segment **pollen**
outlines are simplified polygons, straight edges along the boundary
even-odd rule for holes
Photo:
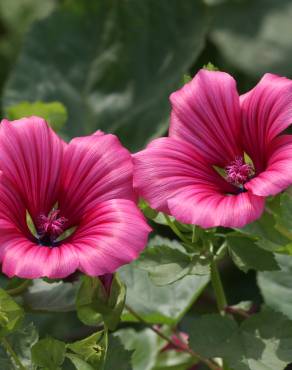
[[[241,157],[237,157],[231,164],[224,168],[227,176],[226,178],[228,182],[238,187],[243,187],[243,186],[254,174],[254,169],[252,165],[244,162],[243,158]]]
[[[60,211],[58,210],[52,210],[48,216],[41,214],[38,219],[37,231],[39,236],[40,243],[46,245],[55,243],[55,241],[64,231],[68,220],[64,217],[59,217]]]

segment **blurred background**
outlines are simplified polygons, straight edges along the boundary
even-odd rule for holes
[[[152,138],[166,134],[168,126],[169,110],[168,95],[183,84],[184,75],[189,74],[193,76],[199,68],[210,62],[221,70],[229,72],[237,79],[239,92],[244,92],[253,86],[265,72],[271,72],[292,78],[292,0],[62,0],[0,0],[0,116],[12,119],[31,114],[44,115],[65,139],[69,139],[74,136],[90,134],[98,129],[117,134],[124,145],[132,151],[140,149]],[[254,273],[242,274],[227,261],[222,267],[229,300],[232,305],[243,299],[261,303]],[[61,313],[52,315],[39,315],[38,320],[42,335],[49,333],[61,339],[74,340],[85,334],[74,313]],[[216,310],[215,301],[207,293],[192,310]],[[167,229],[161,231],[167,236],[172,236]]]

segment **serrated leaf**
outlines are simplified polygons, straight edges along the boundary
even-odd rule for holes
[[[131,362],[133,370],[152,370],[155,364],[157,355],[159,350],[157,343],[157,335],[152,330],[148,329],[137,331],[131,328],[122,329],[115,333],[121,340],[126,349],[129,350],[134,351],[132,355]]]
[[[190,337],[190,343],[193,349],[202,355],[208,357],[220,357],[227,361],[228,366],[237,370],[284,370],[287,364],[292,361],[292,350],[291,346],[292,334],[292,321],[290,321],[282,314],[268,310],[266,310],[258,314],[252,316],[243,322],[240,327],[230,318],[217,315],[207,315],[192,321]]]
[[[43,339],[34,344],[31,350],[32,356],[32,361],[38,366],[51,370],[55,370],[61,366],[64,361],[65,357],[66,346],[64,342],[58,340],[50,337]]]
[[[255,241],[249,238],[239,234],[235,234],[229,233],[226,238],[229,246],[229,251],[232,258],[237,267],[243,271],[246,272],[252,269],[260,271],[270,271],[279,270],[280,268],[277,262],[273,253],[260,248],[257,246]]]
[[[208,25],[208,14],[202,3],[192,0],[165,2],[153,0],[138,1],[89,2],[85,0],[67,2],[56,12],[44,20],[34,25],[27,36],[22,52],[6,86],[4,94],[4,108],[24,101],[60,101],[68,108],[69,120],[64,130],[71,136],[78,136],[93,132],[98,128],[118,134],[122,141],[133,150],[142,147],[152,136],[158,136],[167,129],[169,110],[168,95],[179,86],[181,77],[193,64],[202,50]]]
[[[267,272],[262,272],[258,273],[257,277],[257,281],[263,297],[266,304],[274,309],[283,313],[292,319],[292,256],[287,256],[277,255],[276,257],[277,261],[281,268],[281,271]]]
[[[16,120],[22,118],[22,117],[37,116],[44,118],[50,125],[54,130],[59,130],[63,127],[67,120],[68,114],[66,108],[62,103],[58,102],[49,102],[47,103],[38,101],[33,103],[27,102],[22,102],[11,106],[7,108],[6,115],[9,120]]]
[[[81,359],[81,358],[76,355],[69,353],[71,354],[66,354],[66,357],[69,358],[75,367],[76,370],[95,370],[97,369],[93,367],[85,361]]]
[[[276,251],[290,243],[290,240],[276,229],[276,220],[273,214],[269,213],[264,213],[261,218],[256,221],[245,226],[245,227],[239,230],[244,233],[245,233],[253,238],[256,238],[256,244],[260,247],[267,250],[272,252]]]
[[[131,361],[132,351],[129,351],[125,349],[121,343],[120,339],[111,335],[109,338],[109,342],[106,360],[105,362],[104,369],[102,370],[111,370],[115,369],[124,370],[132,370]]]
[[[209,276],[187,276],[183,279],[176,282],[168,286],[160,287],[154,285],[149,278],[147,273],[138,269],[133,263],[123,267],[119,271],[121,278],[125,283],[127,287],[127,292],[126,303],[142,316],[142,318],[150,323],[170,324],[171,325],[176,324],[184,314],[195,301],[209,282]],[[125,320],[135,321],[135,318],[130,314],[124,311],[122,318]]]
[[[0,337],[8,334],[12,332],[18,328],[22,322],[24,316],[24,312],[22,308],[2,289],[0,289]]]
[[[97,369],[93,367],[79,357],[71,353],[67,353],[66,356],[66,357],[70,359],[70,360],[73,364],[74,365],[76,370],[93,370]]]

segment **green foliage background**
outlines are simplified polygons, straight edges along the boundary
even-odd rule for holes
[[[210,61],[220,69],[232,73],[237,80],[239,90],[243,92],[252,87],[264,73],[270,72],[292,77],[292,2],[288,0],[44,0],[0,0],[0,71],[1,115],[12,119],[33,113],[44,115],[66,140],[74,136],[89,134],[98,129],[117,134],[124,145],[135,152],[153,138],[167,133],[169,114],[168,95],[183,84],[183,74],[194,75],[199,68]],[[264,302],[292,319],[291,298],[291,256],[275,257],[271,252],[284,245],[289,250],[290,236],[273,234],[270,238],[269,231],[283,214],[282,221],[287,229],[291,229],[290,201],[286,199],[286,205],[272,220],[269,215],[260,223],[245,231],[245,245],[251,249],[258,245],[257,258],[250,259],[250,254],[234,241],[239,235],[229,237],[229,252],[240,271],[228,259],[223,261],[222,269],[229,302],[233,304],[249,299],[257,304]],[[190,308],[208,282],[209,277],[192,275],[187,258],[177,246],[167,243],[166,252],[173,247],[180,264],[171,271],[181,277],[191,275],[158,289],[153,282],[161,277],[155,269],[155,249],[139,270],[135,264],[121,268],[121,277],[128,285],[127,301],[150,323],[175,325],[189,308],[192,313],[206,311],[215,312],[216,305],[208,288],[194,308]],[[23,298],[26,305],[40,313],[28,316],[40,330],[40,336],[51,335],[62,341],[74,341],[92,333],[91,329],[84,329],[74,310],[75,284],[63,283],[48,284],[40,281],[33,286]],[[172,368],[165,365],[175,359],[157,358],[160,344],[148,329],[143,329],[138,339],[135,330],[128,327],[127,322],[133,320],[130,313],[125,313],[119,335],[129,350],[140,348],[141,357],[135,356],[135,370],[185,369],[189,359],[179,358]],[[24,335],[33,343],[38,339],[34,327],[30,326],[18,333],[18,342]],[[251,334],[254,322],[238,330],[238,337]],[[162,224],[154,230],[167,237],[173,238],[173,234]],[[88,369],[72,351],[70,359],[83,369]],[[118,369],[129,370],[129,354],[125,359]],[[165,254],[165,270],[174,262]],[[198,342],[198,338],[191,337],[191,341],[205,349],[206,344]],[[248,369],[247,364],[235,364],[235,370]],[[115,364],[108,364],[108,370],[114,370]],[[3,359],[3,364],[9,369],[7,359]],[[259,239],[249,239],[250,233]],[[169,281],[169,276],[163,275],[164,281]],[[3,286],[8,282],[2,277]],[[284,359],[279,366],[286,366]],[[282,316],[278,321],[286,323]],[[204,322],[195,324],[204,327]],[[254,269],[260,271],[256,277]],[[240,351],[234,341],[235,350]],[[281,270],[267,273],[276,268]]]

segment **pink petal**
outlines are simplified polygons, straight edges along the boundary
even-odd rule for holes
[[[73,247],[65,244],[59,247],[52,248],[38,245],[30,241],[16,232],[13,238],[11,236],[2,247],[6,248],[3,258],[2,271],[9,277],[17,276],[21,278],[32,279],[43,277],[54,278],[63,278],[73,273],[78,268],[79,262],[78,256]]]
[[[268,146],[267,153],[267,157],[268,157],[266,169],[254,178],[244,185],[244,187],[256,195],[263,196],[275,195],[285,189],[292,184],[292,136],[288,135],[283,135],[272,140]]]
[[[190,188],[183,193],[178,194],[173,198],[168,201],[169,208],[172,214],[178,221],[189,224],[196,224],[204,228],[220,226],[229,227],[242,227],[260,217],[264,209],[264,199],[266,198],[256,196],[249,192],[241,193],[237,195],[226,195],[213,191],[205,191],[203,190],[200,192],[195,189]]]
[[[170,100],[172,105],[171,120],[169,135],[175,137],[193,144],[200,153],[208,162],[219,166],[224,167],[234,160],[238,156],[242,154],[241,146],[240,125],[240,116],[239,97],[236,88],[235,80],[229,75],[223,72],[217,72],[204,70],[200,70],[196,75],[193,80],[171,95]]]
[[[0,169],[15,192],[21,197],[26,208],[34,219],[41,213],[48,213],[56,201],[59,188],[60,173],[62,162],[64,143],[50,128],[44,120],[38,117],[30,117],[10,122],[6,120],[1,121],[0,140]]]
[[[137,258],[139,254],[146,245],[148,235],[151,229],[147,224],[143,216],[132,201],[121,199],[108,200],[98,204],[95,209],[89,212],[83,219],[79,227],[66,244],[74,247],[79,259],[79,269],[88,275],[96,276],[114,272],[121,266]]]
[[[209,165],[198,155],[193,146],[189,144],[170,137],[155,140],[144,150],[134,155],[134,186],[140,196],[149,202],[151,207],[163,212],[169,213],[168,200],[179,194],[184,194],[189,188],[194,189],[208,189],[213,191],[222,193],[227,192],[234,192],[235,188],[229,184]],[[193,208],[192,202],[187,207]]]
[[[120,198],[135,200],[132,183],[132,176],[133,166],[130,153],[122,146],[116,136],[112,135],[104,135],[100,132],[94,135],[80,138],[76,138],[71,141],[66,149],[62,174],[62,181],[60,197],[60,205],[61,213],[67,216],[70,220],[71,224],[78,221],[89,208],[93,208],[100,202],[111,199]]]
[[[266,74],[256,86],[250,91],[242,96],[240,99],[242,113],[243,139],[244,149],[252,158],[258,172],[264,170],[267,159],[267,147],[268,143],[292,123],[292,81],[286,78],[270,74]]]

